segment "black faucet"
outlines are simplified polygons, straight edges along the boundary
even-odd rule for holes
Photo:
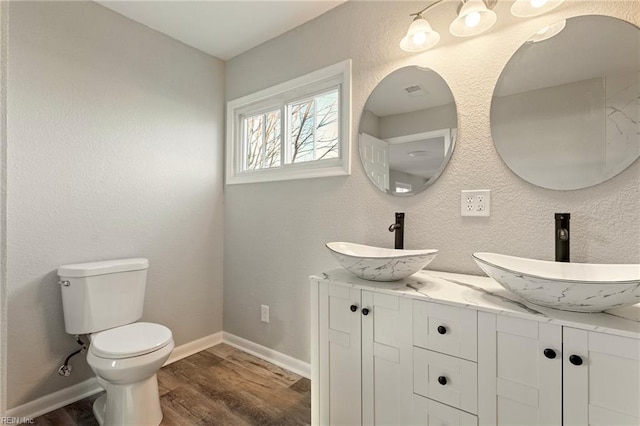
[[[401,212],[395,212],[395,223],[389,226],[389,232],[395,232],[395,249],[403,249],[404,241],[404,221],[405,213]]]
[[[570,262],[570,226],[569,228],[570,217],[570,213],[555,213],[555,260],[558,262]]]

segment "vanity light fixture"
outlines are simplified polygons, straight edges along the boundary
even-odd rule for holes
[[[424,51],[436,45],[440,39],[440,34],[434,30],[428,22],[423,16],[422,14],[432,7],[442,2],[444,0],[438,0],[419,12],[409,15],[415,17],[409,28],[405,37],[401,40],[400,45],[401,49],[408,52],[417,52]]]
[[[413,157],[422,157],[430,155],[428,150],[416,150],[408,153],[408,156]]]
[[[488,7],[483,0],[468,0],[463,2],[456,18],[451,24],[449,28],[452,35],[459,37],[466,37],[478,35],[490,29],[497,22],[497,16],[495,12]]]
[[[497,15],[493,10],[498,0],[461,0],[456,17],[450,25],[449,30],[452,35],[459,37],[468,37],[478,35],[490,29],[497,22]],[[410,14],[414,18],[405,36],[400,43],[401,49],[408,52],[419,52],[424,51],[436,45],[440,39],[439,33],[433,29],[423,15],[429,9],[443,2],[445,0],[437,0],[418,12]],[[566,0],[515,0],[511,8],[511,13],[517,17],[531,17],[543,14],[561,5]],[[532,37],[529,41],[536,42],[550,38],[559,33],[564,27],[549,25],[549,31]]]
[[[557,7],[565,1],[563,0],[516,0],[511,7],[511,13],[517,17],[533,17],[548,12]]]
[[[495,0],[467,0],[462,0],[459,9],[457,18],[452,23],[450,27],[450,31],[454,36],[464,37],[476,35],[486,31],[494,25],[497,19],[496,13],[491,10],[498,1]],[[419,52],[424,51],[436,45],[440,39],[439,33],[433,29],[423,15],[429,9],[443,2],[445,0],[437,0],[425,8],[418,12],[410,14],[414,18],[405,36],[400,43],[401,49],[408,52]]]
[[[526,41],[535,43],[543,41],[551,38],[558,34],[565,28],[566,24],[566,20],[562,20],[546,26],[541,29],[537,32],[530,38]]]

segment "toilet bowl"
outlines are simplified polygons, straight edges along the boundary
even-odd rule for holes
[[[138,322],[106,330],[92,335],[87,357],[87,362],[96,375],[99,383],[107,392],[94,403],[93,412],[100,425],[118,425],[127,426],[150,425],[157,426],[162,420],[156,373],[169,357],[174,347],[171,331],[166,327],[155,323]]]

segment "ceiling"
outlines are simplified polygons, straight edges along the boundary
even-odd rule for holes
[[[448,86],[439,74],[427,68],[422,68],[415,66],[410,66],[395,71],[382,80],[370,96],[366,104],[365,108],[378,117],[385,117],[391,115],[400,114],[422,110],[444,105],[454,102],[452,94]],[[417,96],[408,95],[406,88],[414,86],[423,88],[422,94]]]
[[[345,2],[347,0],[291,0],[287,1],[201,0],[197,1],[185,0],[164,1],[154,0],[123,1],[119,0],[96,0],[96,2],[116,12],[184,43],[224,60],[231,58],[282,34],[308,21]]]

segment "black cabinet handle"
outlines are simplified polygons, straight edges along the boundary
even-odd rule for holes
[[[583,364],[583,361],[581,357],[577,355],[571,355],[569,358],[570,363],[576,366],[579,366]]]
[[[547,348],[543,351],[544,356],[549,359],[555,359],[556,357],[556,353],[553,349]]]
[[[444,376],[439,376],[438,379],[437,378],[439,384],[443,385],[443,386],[447,384],[447,378]]]
[[[357,305],[353,304],[355,305],[351,305],[350,308],[351,312],[356,312],[358,308]]]
[[[446,327],[445,327],[441,325],[437,327],[437,332],[442,335],[446,334],[447,330]]]
[[[362,310],[362,314],[365,315],[365,316],[369,314],[369,309],[367,308],[363,308]]]

